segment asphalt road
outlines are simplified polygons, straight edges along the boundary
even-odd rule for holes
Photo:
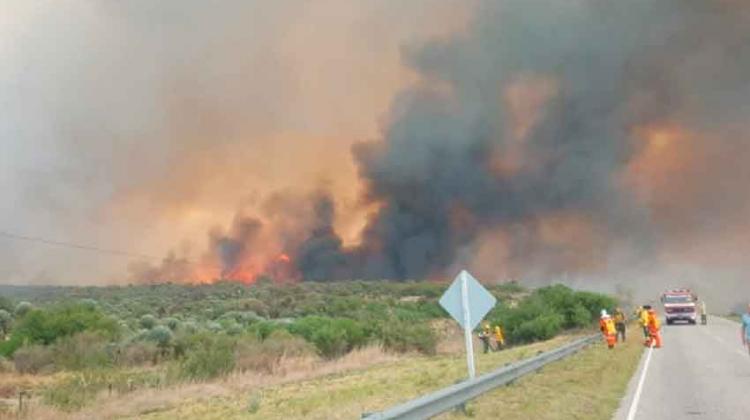
[[[677,420],[681,419],[742,420],[750,419],[750,355],[741,346],[738,323],[716,317],[710,317],[708,326],[676,325],[670,326],[664,325],[662,329],[664,346],[660,349],[654,349],[644,377],[644,367],[648,358],[648,350],[644,355],[639,368],[630,383],[628,392],[615,416],[615,420]],[[634,402],[639,386],[642,382],[639,400]],[[631,328],[632,334],[628,336],[635,338],[637,332]]]

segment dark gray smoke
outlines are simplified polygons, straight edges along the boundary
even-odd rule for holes
[[[420,279],[446,274],[483,232],[498,227],[510,227],[510,263],[536,262],[540,274],[578,269],[555,264],[554,252],[528,224],[532,220],[558,214],[577,214],[593,224],[596,235],[603,237],[602,264],[617,250],[627,249],[617,260],[621,266],[649,260],[675,236],[669,236],[657,209],[639,201],[618,180],[645,146],[633,133],[637,127],[669,123],[700,133],[743,122],[750,115],[750,6],[734,1],[635,0],[631,1],[565,1],[505,0],[480,2],[468,33],[405,51],[404,59],[421,77],[421,81],[395,99],[381,142],[359,145],[353,150],[366,190],[365,202],[381,206],[365,228],[360,246],[345,251],[331,227],[332,210],[326,202],[319,212],[320,223],[298,252],[297,266],[305,279],[364,278]],[[523,140],[524,162],[514,171],[497,170],[497,160],[509,155],[518,141],[509,134],[510,109],[502,97],[506,89],[525,76],[555,80],[555,91]],[[699,161],[706,169],[693,173],[706,188],[694,191],[694,197],[702,197],[720,183],[736,195],[723,198],[745,210],[748,194],[716,159],[722,152]],[[680,215],[701,214],[675,229],[683,236],[699,232],[695,225],[717,215],[715,205],[692,197],[690,206],[676,209]],[[704,137],[683,146],[693,152],[736,150],[742,163],[750,161],[749,149],[731,145],[748,139],[717,140]]]
[[[297,248],[294,258],[295,264],[303,276],[303,280],[316,280],[316,281],[345,278],[351,274],[349,257],[342,252],[342,241],[336,233],[333,226],[334,218],[334,204],[331,196],[320,194],[313,198],[313,219],[310,234]]]
[[[234,278],[239,274],[235,272],[246,256],[254,251],[252,248],[257,241],[262,228],[262,223],[257,219],[250,217],[243,217],[238,215],[233,222],[231,229],[228,233],[222,233],[218,231],[212,232],[210,240],[211,247],[220,258],[221,266],[221,278],[225,279],[230,278]]]

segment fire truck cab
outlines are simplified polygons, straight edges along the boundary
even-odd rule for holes
[[[689,289],[677,289],[667,290],[662,294],[661,299],[667,324],[670,325],[677,321],[685,321],[694,325],[697,323],[698,315],[697,305],[698,297]]]

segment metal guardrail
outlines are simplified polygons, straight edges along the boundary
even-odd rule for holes
[[[552,362],[559,360],[577,352],[586,346],[599,340],[601,336],[597,334],[579,339],[555,349],[504,367],[493,372],[483,375],[472,380],[468,380],[380,412],[363,415],[361,419],[372,420],[389,420],[393,419],[406,420],[427,419],[455,408],[497,387],[507,384]]]

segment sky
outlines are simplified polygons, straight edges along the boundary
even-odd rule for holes
[[[336,191],[343,206],[356,207],[357,183],[349,145],[378,136],[380,122],[393,95],[414,77],[400,60],[401,48],[460,30],[470,12],[462,1],[368,2],[226,1],[219,7],[199,1],[149,2],[38,1],[32,2],[10,0],[0,4],[0,106],[4,117],[0,123],[0,186],[6,198],[0,208],[1,229],[13,233],[161,257],[171,249],[205,247],[208,228],[228,221],[239,207],[252,207],[265,195],[278,189],[303,190],[323,185]],[[128,259],[0,239],[0,281],[12,283],[93,283],[126,281]]]

